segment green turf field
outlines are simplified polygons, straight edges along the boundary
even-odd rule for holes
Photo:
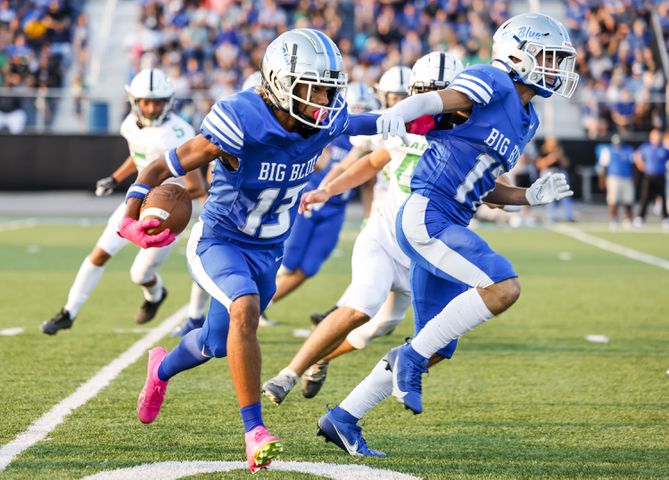
[[[266,425],[285,439],[286,451],[281,460],[366,465],[430,479],[669,478],[669,333],[669,271],[612,254],[551,231],[483,228],[480,233],[512,262],[520,275],[524,293],[512,310],[463,338],[454,359],[437,367],[424,381],[425,413],[415,417],[390,398],[369,415],[364,431],[371,447],[387,452],[386,459],[354,459],[314,434],[316,421],[327,403],[338,403],[388,349],[412,332],[410,317],[393,335],[378,340],[367,349],[334,361],[324,390],[313,400],[303,400],[297,388],[279,408],[263,400]],[[72,330],[48,338],[39,331],[41,321],[51,317],[63,304],[77,268],[97,238],[102,226],[78,227],[60,225],[0,230],[0,329],[23,327],[26,331],[16,336],[0,336],[0,446],[6,444],[146,334],[136,331],[132,318],[142,300],[140,290],[129,281],[128,272],[135,250],[130,246],[110,263],[100,285],[81,312]],[[135,417],[135,401],[145,377],[145,355],[114,379],[110,386],[65,419],[47,438],[20,454],[0,476],[9,479],[73,478],[158,461],[244,461],[243,431],[225,359],[213,361],[173,379],[161,415],[153,425],[143,426]],[[293,329],[307,327],[308,313],[329,308],[347,284],[353,233],[351,229],[337,252],[318,277],[268,312],[281,325],[259,331],[263,352],[263,380],[286,365],[303,340],[292,336]],[[152,328],[187,302],[190,287],[182,244],[161,271],[170,294]],[[669,234],[591,233],[607,240],[669,260]],[[305,473],[269,471],[258,474],[260,479],[319,478]],[[196,475],[197,479],[249,478],[247,471]],[[588,343],[585,335],[602,334],[611,340],[606,344]],[[167,337],[159,342],[170,349],[177,341]]]

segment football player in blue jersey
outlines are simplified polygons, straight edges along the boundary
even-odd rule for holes
[[[283,253],[283,243],[288,236],[297,212],[299,196],[308,183],[318,158],[325,147],[342,134],[356,135],[376,133],[376,114],[348,115],[344,98],[347,80],[340,51],[324,33],[310,29],[297,29],[283,33],[268,46],[262,61],[262,88],[243,91],[218,101],[203,121],[199,135],[148,165],[128,191],[126,215],[119,225],[119,234],[143,247],[159,246],[173,241],[174,236],[168,229],[154,236],[145,231],[158,223],[137,220],[141,202],[150,189],[171,176],[179,176],[216,160],[209,198],[198,222],[193,228],[187,249],[189,267],[195,279],[213,297],[203,328],[190,331],[170,353],[159,347],[149,351],[147,379],[138,401],[138,417],[144,423],[152,423],[159,413],[169,379],[178,373],[202,364],[214,357],[227,357],[245,431],[247,460],[252,473],[265,467],[283,450],[282,440],[269,434],[262,421],[260,397],[260,374],[261,356],[256,334],[259,318],[275,291],[275,278]]]
[[[305,281],[316,274],[335,248],[344,222],[346,207],[350,198],[350,190],[330,199],[327,203],[319,205],[306,215],[298,216],[285,244],[282,265],[277,278],[277,289],[271,301],[276,302],[296,289]],[[330,157],[327,165],[312,176],[305,190],[317,189],[330,170],[344,159],[352,147],[347,135],[341,135],[332,142],[324,155]],[[363,113],[378,109],[379,105],[370,86],[355,81],[348,86],[346,99],[349,113]]]
[[[411,258],[411,283],[416,335],[411,342],[390,351],[344,401],[319,419],[319,432],[351,454],[351,445],[366,444],[357,420],[391,393],[415,414],[422,413],[421,374],[440,359],[437,352],[472,329],[509,308],[518,299],[520,288],[517,276],[508,260],[491,249],[488,243],[466,227],[482,201],[503,205],[539,205],[573,195],[563,175],[555,174],[541,178],[526,189],[497,182],[497,178],[512,167],[537,129],[538,119],[530,100],[536,95],[548,97],[554,94],[571,97],[579,77],[574,71],[576,53],[563,26],[548,16],[537,14],[523,14],[512,18],[499,27],[493,38],[493,64],[466,67],[446,89],[412,96],[382,114],[378,121],[379,133],[407,138],[405,123],[425,115],[468,111],[468,120],[450,130],[434,130],[427,134],[430,145],[419,161],[411,181],[411,193],[397,216],[397,237],[402,250]],[[356,401],[355,409],[341,407]]]

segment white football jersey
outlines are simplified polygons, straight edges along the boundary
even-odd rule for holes
[[[386,165],[377,175],[373,193],[373,202],[371,208],[372,212],[379,211],[384,201],[389,185],[390,176]],[[358,147],[367,152],[369,152],[381,148],[385,148],[382,135],[378,134],[377,135],[367,136],[358,136],[350,137],[350,141],[353,146]]]
[[[408,134],[410,144],[405,146],[399,137],[391,137],[385,141],[381,139],[379,147],[387,149],[391,158],[380,174],[388,177],[388,188],[382,202],[377,203],[375,198],[375,204],[378,208],[373,209],[369,222],[374,225],[375,233],[378,240],[392,255],[395,259],[408,268],[410,264],[410,260],[402,251],[397,242],[395,230],[396,218],[401,207],[411,192],[411,178],[421,156],[429,148],[429,144],[424,136],[413,134]]]
[[[124,120],[121,125],[120,132],[127,142],[131,156],[139,173],[144,168],[155,159],[162,157],[165,152],[178,147],[186,141],[194,137],[195,133],[191,125],[174,113],[170,113],[163,124],[159,126],[138,128],[136,117],[131,113]]]

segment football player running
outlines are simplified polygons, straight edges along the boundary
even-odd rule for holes
[[[342,191],[305,215],[298,216],[284,247],[284,257],[277,278],[277,289],[271,301],[276,302],[292,292],[308,279],[315,276],[335,248],[344,222],[346,207],[350,198],[350,191]],[[326,166],[315,173],[311,178],[305,190],[312,190],[317,188],[329,172],[345,158],[352,146],[347,135],[341,135],[333,141],[323,156],[327,162]],[[349,113],[363,113],[378,109],[378,103],[371,88],[363,83],[354,82],[348,86],[346,99]]]
[[[352,453],[348,445],[364,442],[358,420],[391,393],[415,414],[422,413],[421,376],[427,368],[441,359],[439,352],[448,344],[511,306],[521,293],[517,276],[508,260],[492,250],[483,239],[466,226],[483,200],[500,205],[541,205],[573,194],[563,175],[555,174],[541,178],[527,189],[496,183],[497,178],[513,166],[538,127],[538,119],[530,100],[536,95],[548,97],[554,94],[571,97],[579,78],[574,71],[576,53],[563,26],[548,16],[537,14],[523,14],[512,18],[499,27],[493,38],[493,64],[467,67],[446,89],[411,97],[383,114],[378,122],[380,132],[400,137],[410,142],[404,123],[420,117],[469,110],[471,114],[466,122],[451,130],[434,130],[427,135],[430,145],[419,161],[411,181],[411,193],[397,217],[397,235],[400,246],[411,260],[411,276],[416,334],[411,342],[390,351],[344,401],[319,419],[319,431],[347,452]]]
[[[308,192],[301,198],[300,211],[307,212],[315,205],[325,202],[334,195],[367,182],[381,172],[387,180],[387,190],[381,202],[375,201],[369,221],[355,241],[352,258],[352,281],[338,305],[318,326],[293,359],[288,367],[263,385],[263,391],[274,403],[280,404],[302,375],[302,393],[307,399],[315,396],[323,385],[330,360],[351,351],[364,348],[373,339],[390,333],[403,319],[411,303],[409,280],[409,258],[401,251],[395,236],[395,220],[401,206],[409,195],[411,175],[420,157],[429,146],[423,134],[433,128],[451,128],[451,115],[443,115],[437,123],[430,115],[413,123],[408,145],[404,145],[400,139],[394,138],[384,141],[380,135],[373,137],[370,147],[374,151],[356,162],[336,179],[329,177],[320,189]],[[445,88],[463,68],[461,61],[446,52],[432,52],[418,60],[403,82],[411,95]],[[374,455],[373,451],[365,450],[364,442],[358,442],[359,454]],[[455,348],[455,342],[441,354],[450,359]]]
[[[105,196],[111,194],[116,186],[131,175],[141,172],[151,160],[166,151],[177,147],[194,136],[193,128],[171,110],[175,93],[172,84],[164,73],[157,69],[147,69],[138,73],[126,87],[131,111],[121,124],[121,134],[128,143],[130,154],[123,164],[110,175],[96,182],[96,196]],[[121,203],[109,219],[106,227],[93,250],[84,260],[71,287],[66,304],[54,317],[42,324],[42,332],[52,336],[62,329],[70,329],[81,308],[101,280],[107,261],[128,244],[128,240],[117,236],[117,230],[125,210],[125,203]],[[142,287],[145,300],[136,315],[136,323],[143,324],[154,318],[167,293],[157,269],[167,258],[174,246],[140,250],[130,270],[131,281]],[[193,319],[203,317],[209,297],[195,282],[192,288],[188,316]],[[195,170],[184,177],[183,182],[193,198],[205,197],[206,191],[202,175]]]
[[[138,417],[144,423],[152,423],[159,414],[169,379],[178,373],[205,363],[212,357],[227,357],[245,431],[246,451],[249,468],[253,472],[266,467],[283,449],[283,440],[270,434],[263,424],[260,399],[260,376],[261,354],[256,334],[259,318],[275,291],[275,279],[283,254],[283,245],[297,214],[299,196],[307,184],[322,150],[340,135],[374,134],[376,114],[348,115],[344,98],[347,81],[341,54],[332,40],[315,29],[295,29],[282,34],[268,46],[262,61],[262,89],[243,91],[218,101],[203,121],[200,135],[149,164],[129,191],[125,216],[120,226],[120,234],[145,248],[170,243],[174,236],[168,229],[154,236],[146,233],[151,224],[137,219],[141,201],[150,189],[166,179],[202,167],[217,158],[208,200],[190,238],[187,250],[189,266],[194,277],[213,297],[203,328],[190,331],[170,353],[159,347],[149,351],[147,380],[138,400]]]

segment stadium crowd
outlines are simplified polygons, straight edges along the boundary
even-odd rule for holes
[[[587,0],[568,0],[565,23],[579,53],[578,70],[581,75],[582,122],[589,138],[605,138],[611,133],[618,133],[624,138],[630,138],[637,132],[646,132],[653,128],[666,128],[664,109],[666,83],[661,66],[653,52],[652,36],[650,28],[651,12],[657,7],[657,13],[661,19],[664,12],[663,26],[665,34],[669,34],[668,7],[666,2],[655,2],[651,0],[594,2]]]
[[[340,48],[352,81],[363,81],[373,85],[385,70],[397,64],[411,65],[422,55],[432,50],[447,50],[469,63],[488,62],[491,54],[489,47],[493,31],[508,18],[508,1],[474,0],[425,0],[413,2],[373,0],[355,1],[295,0],[246,2],[217,0],[145,0],[141,7],[141,26],[137,34],[128,41],[132,60],[131,75],[145,67],[159,67],[165,70],[175,83],[177,98],[186,99],[177,103],[177,111],[194,125],[208,112],[212,101],[238,90],[246,77],[259,69],[262,52],[277,35],[291,28],[308,27],[319,29],[332,38]]]
[[[27,127],[36,126],[38,113],[47,128],[52,121],[58,103],[56,98],[47,93],[49,89],[64,87],[64,76],[73,62],[79,67],[85,64],[87,53],[87,40],[86,17],[82,14],[83,0],[0,0],[0,131],[6,129],[13,133],[19,133]]]

